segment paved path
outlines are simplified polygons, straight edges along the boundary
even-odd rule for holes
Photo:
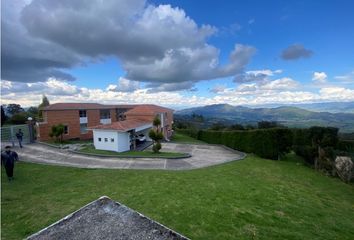
[[[134,159],[130,158],[113,158],[89,156],[73,153],[64,149],[59,149],[43,145],[43,144],[34,143],[26,145],[22,149],[15,147],[14,149],[19,155],[21,161],[39,163],[58,165],[85,168],[98,168],[121,169],[153,169],[176,170],[184,170],[200,168],[219,164],[231,161],[243,159],[245,155],[244,153],[232,150],[219,145],[195,144],[164,143],[162,147],[163,151],[168,152],[181,152],[190,153],[193,157],[181,159],[166,159],[138,158]]]

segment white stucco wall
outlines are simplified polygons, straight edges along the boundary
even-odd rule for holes
[[[130,149],[130,140],[129,133],[125,132],[118,132],[117,137],[118,135],[118,152],[120,152],[129,151]]]
[[[125,132],[120,132],[112,130],[106,130],[94,129],[93,132],[94,145],[96,149],[114,151],[118,152],[122,152],[130,150],[130,145],[129,134]],[[115,139],[112,143],[111,139]],[[99,138],[101,138],[101,141],[99,141]],[[104,140],[107,139],[107,141]]]
[[[100,130],[96,129],[98,130],[93,130],[93,133],[94,145],[96,149],[104,150],[117,151],[118,153],[118,135],[117,131],[107,130]],[[114,142],[111,142],[111,138],[115,139],[114,140]],[[101,138],[101,141],[99,141],[99,138]],[[105,139],[107,139],[107,142],[105,142]]]

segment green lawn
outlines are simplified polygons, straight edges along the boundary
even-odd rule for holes
[[[93,143],[93,140],[63,140],[60,144],[60,142],[53,140],[49,140],[51,141],[46,141],[44,142],[52,145],[56,145],[59,146],[65,144],[88,144]]]
[[[25,163],[20,163],[16,165],[14,182],[9,183],[2,168],[1,225],[2,239],[21,239],[56,221],[101,196],[106,195],[180,232],[193,239],[338,239],[354,239],[354,186],[342,183],[339,179],[327,177],[305,166],[291,156],[285,161],[265,160],[251,155],[244,160],[198,170],[184,171],[78,169],[79,168],[62,167]]]
[[[163,152],[155,153],[151,151],[153,150],[139,151],[134,151],[122,152],[120,153],[112,151],[104,150],[100,150],[96,149],[92,146],[85,146],[85,147],[79,150],[79,152],[94,154],[98,154],[108,156],[132,157],[148,157],[152,158],[177,157],[184,157],[188,155],[186,153],[168,152]]]
[[[172,138],[171,142],[180,143],[188,143],[197,144],[206,143],[202,141],[201,141],[186,135],[176,132],[175,132]]]

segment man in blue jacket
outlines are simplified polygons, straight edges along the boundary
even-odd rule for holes
[[[19,129],[19,130],[16,134],[16,136],[18,140],[20,148],[22,148],[22,144],[23,136],[24,135],[21,129]]]
[[[11,146],[6,146],[5,149],[5,151],[1,153],[1,161],[5,168],[8,179],[10,181],[14,180],[13,173],[15,160],[16,162],[18,159],[18,155],[16,152],[12,151],[11,150]]]

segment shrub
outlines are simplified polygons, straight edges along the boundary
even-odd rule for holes
[[[315,147],[307,145],[295,145],[293,148],[293,149],[296,154],[296,155],[300,156],[304,159],[305,163],[311,166],[313,166],[315,162],[315,159],[317,154],[317,150]]]
[[[354,152],[354,141],[352,140],[339,140],[337,144],[337,149],[340,150],[348,152]]]
[[[161,146],[160,141],[164,138],[163,133],[162,133],[160,128],[161,122],[158,116],[156,116],[153,121],[154,128],[149,131],[149,136],[153,141],[153,151],[154,153],[158,153],[161,148]]]
[[[158,153],[161,148],[161,143],[160,142],[156,142],[153,146],[153,148],[152,148],[154,153]]]
[[[63,142],[64,126],[63,124],[59,124],[57,125],[53,125],[51,128],[51,133],[50,131],[49,135],[51,138],[55,138],[55,141],[62,143]]]

